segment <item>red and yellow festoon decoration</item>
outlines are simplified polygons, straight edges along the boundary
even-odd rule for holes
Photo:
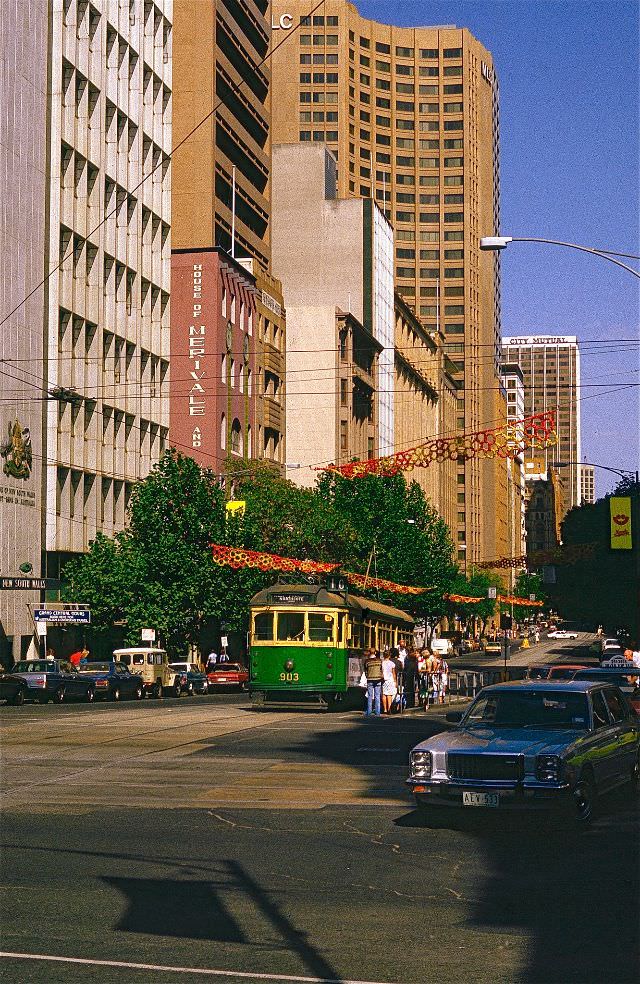
[[[507,595],[497,595],[496,599],[498,602],[530,607],[543,607],[544,601],[535,600],[535,601],[525,598]],[[473,597],[456,594],[445,594],[442,598],[453,602],[469,604],[478,603],[489,600],[484,597]]]
[[[328,573],[336,569],[339,565],[335,563],[318,562],[284,557],[274,554],[254,551],[239,547],[211,544],[214,561],[223,566],[228,566],[234,569],[249,568],[257,569],[264,572],[273,571],[315,573]]]
[[[340,565],[336,563],[317,562],[284,557],[274,554],[254,551],[243,548],[211,544],[214,561],[223,566],[229,566],[234,569],[249,568],[257,569],[264,572],[273,571],[313,573],[328,573],[337,569]],[[367,588],[376,588],[400,594],[415,595],[423,593],[431,589],[419,587],[403,585],[384,579],[370,577],[352,572],[344,572],[351,584],[363,590]]]
[[[340,466],[333,465],[315,470],[336,472],[349,479],[363,477],[370,474],[386,477],[394,476],[403,471],[410,471],[416,467],[427,467],[434,462],[446,460],[466,460],[479,457],[515,458],[527,449],[547,447],[557,442],[555,411],[551,410],[523,418],[495,428],[430,441],[410,449],[404,450],[393,455],[348,463]]]
[[[492,560],[480,562],[477,567],[481,569],[500,569],[534,567],[550,564],[573,564],[583,559],[593,553],[596,547],[595,542],[585,544],[572,544],[545,551],[535,551],[527,555],[521,555],[513,557],[503,557]]]

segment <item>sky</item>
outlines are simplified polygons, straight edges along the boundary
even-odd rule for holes
[[[492,53],[500,85],[501,234],[552,239],[640,255],[638,200],[640,4],[637,0],[442,0],[354,0],[362,16],[401,26],[452,25],[468,28]],[[513,243],[502,255],[502,336],[535,334],[576,335],[582,346],[582,459],[613,468],[637,470],[640,457],[640,351],[639,344],[640,280],[607,261],[571,249],[535,244]],[[617,476],[596,468],[596,495],[603,495],[616,484]],[[640,270],[640,262],[620,260]]]

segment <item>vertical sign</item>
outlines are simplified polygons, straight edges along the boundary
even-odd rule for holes
[[[170,418],[170,441],[183,453],[189,453],[201,465],[210,467],[216,464],[218,455],[217,441],[218,433],[216,407],[216,374],[219,378],[219,368],[214,353],[217,324],[216,311],[217,259],[208,252],[177,252],[172,255]]]
[[[630,497],[611,497],[609,501],[610,505],[611,549],[624,549],[628,550],[632,549],[632,531],[631,508],[631,501]]]

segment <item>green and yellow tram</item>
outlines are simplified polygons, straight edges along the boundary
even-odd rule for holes
[[[378,649],[397,647],[400,640],[411,640],[414,621],[406,612],[351,593],[346,578],[330,574],[325,584],[299,583],[278,583],[259,592],[252,598],[250,608],[250,690],[255,704],[313,704],[329,707],[341,702],[359,706],[362,702],[361,680],[364,650],[371,647]]]

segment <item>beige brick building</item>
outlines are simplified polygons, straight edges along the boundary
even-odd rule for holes
[[[495,233],[499,226],[498,135],[498,83],[490,53],[465,29],[446,27],[397,28],[361,18],[355,6],[343,0],[329,0],[310,18],[304,0],[277,0],[272,4],[273,44],[292,32],[272,57],[271,117],[273,143],[327,143],[338,159],[338,196],[372,197],[383,207],[395,230],[395,286],[429,333],[442,330],[458,383],[455,429],[470,431],[499,424],[507,417],[504,396],[500,396],[499,365],[500,280],[498,255],[479,252],[479,236]],[[459,558],[472,562],[499,553],[506,544],[506,481],[504,461],[473,461],[457,465],[455,538],[459,545]]]

